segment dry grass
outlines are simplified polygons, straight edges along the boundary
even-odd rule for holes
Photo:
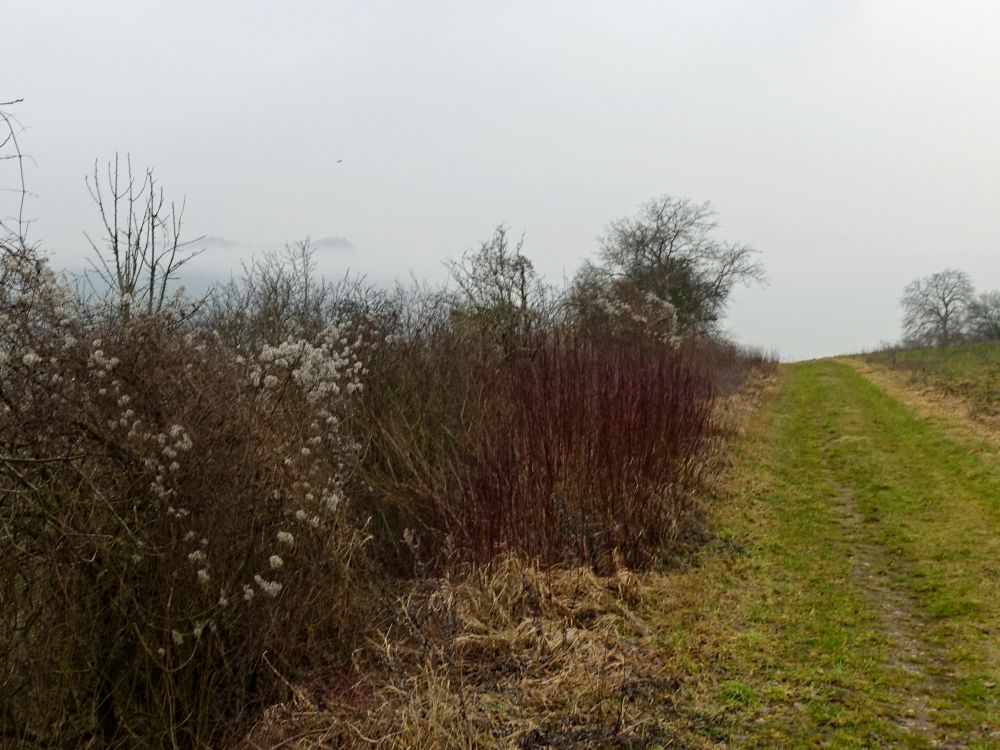
[[[922,417],[942,422],[959,438],[979,440],[994,445],[1000,445],[1000,417],[983,412],[974,401],[962,396],[946,392],[932,382],[914,379],[908,371],[895,369],[854,358],[846,358],[842,360],[851,366],[864,377],[893,398],[902,403]]]
[[[367,738],[381,747],[462,748],[511,747],[643,747],[667,731],[657,704],[675,685],[651,637],[653,626],[640,614],[651,581],[626,570],[601,578],[585,568],[544,572],[513,557],[486,568],[475,568],[460,578],[425,581],[400,602],[377,638],[354,655],[358,679],[353,688],[356,702],[320,708],[324,696],[300,694],[291,704],[273,710],[250,736],[251,742],[263,747],[285,740],[294,748],[329,747],[332,739]]]

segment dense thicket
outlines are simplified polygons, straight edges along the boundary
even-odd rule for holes
[[[306,668],[343,659],[363,636],[373,592],[398,576],[517,556],[544,566],[582,563],[598,570],[652,565],[694,526],[697,485],[716,432],[712,399],[760,361],[694,331],[695,308],[681,307],[664,284],[680,274],[699,289],[713,282],[706,269],[726,260],[711,249],[703,267],[676,259],[656,287],[610,285],[587,290],[588,304],[604,310],[598,321],[582,306],[579,287],[569,299],[546,286],[504,228],[452,265],[452,288],[376,290],[355,279],[332,286],[316,277],[307,244],[250,264],[240,278],[196,301],[168,291],[184,258],[175,228],[155,201],[123,207],[124,225],[105,222],[103,294],[86,296],[51,269],[45,256],[13,231],[0,244],[0,553],[0,732],[4,743],[51,747],[198,747],[216,744],[238,731]],[[128,235],[135,222],[171,237],[169,248]],[[707,321],[718,315],[727,281],[705,300]]]

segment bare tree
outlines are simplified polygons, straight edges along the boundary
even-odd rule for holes
[[[198,240],[180,241],[185,204],[167,203],[162,188],[158,186],[151,167],[138,178],[133,170],[130,158],[126,156],[125,175],[121,174],[119,157],[116,153],[113,163],[108,163],[103,187],[101,176],[96,161],[93,177],[86,180],[89,191],[99,211],[104,230],[100,243],[87,236],[97,258],[94,268],[103,283],[120,296],[122,313],[128,315],[133,307],[151,313],[162,309],[170,282],[176,279],[179,269],[202,251],[189,249]]]
[[[714,328],[722,314],[733,288],[738,284],[765,281],[764,266],[756,259],[757,251],[749,245],[721,241],[712,236],[718,225],[715,210],[709,202],[695,203],[688,199],[664,195],[644,203],[636,216],[619,219],[609,224],[602,239],[601,256],[603,270],[612,278],[626,280],[643,294],[651,294],[671,304],[676,311],[679,325],[684,329],[705,330]]]
[[[993,290],[978,295],[969,303],[967,315],[966,327],[969,335],[979,340],[994,341],[1000,340],[1000,290]]]
[[[913,280],[905,288],[901,302],[904,313],[903,322],[904,338],[910,343],[918,345],[948,346],[960,338],[968,311],[974,295],[974,287],[971,279],[967,273],[952,269],[947,269],[940,272]]]

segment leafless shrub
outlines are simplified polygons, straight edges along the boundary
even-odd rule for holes
[[[315,249],[307,239],[244,264],[241,275],[214,289],[203,307],[202,321],[205,326],[218,331],[224,340],[235,346],[245,346],[253,342],[278,342],[290,336],[314,337],[334,322],[342,328],[372,333],[390,312],[390,295],[368,283],[363,277],[349,274],[334,283],[317,274]]]
[[[469,326],[488,337],[506,353],[516,348],[523,337],[530,335],[536,330],[551,324],[555,309],[555,295],[542,281],[529,258],[523,254],[523,236],[512,246],[507,226],[499,225],[490,239],[482,243],[476,252],[467,252],[459,259],[446,263],[458,291],[451,298],[451,314],[456,323]]]

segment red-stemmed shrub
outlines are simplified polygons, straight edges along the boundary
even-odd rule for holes
[[[523,340],[518,348],[502,352],[488,341],[442,324],[430,331],[402,338],[394,362],[375,378],[367,401],[374,430],[365,469],[372,503],[390,537],[410,529],[410,543],[423,545],[419,555],[483,562],[502,554],[519,553],[548,565],[581,562],[605,568],[615,557],[629,566],[645,566],[689,528],[696,510],[693,494],[710,441],[713,402],[710,385],[694,374],[678,351],[648,338],[593,339],[576,330],[541,332]]]

